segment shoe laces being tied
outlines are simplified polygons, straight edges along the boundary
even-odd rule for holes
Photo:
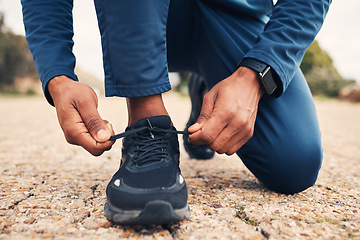
[[[155,161],[159,161],[166,157],[167,153],[166,149],[170,139],[170,135],[165,133],[178,134],[189,134],[189,131],[178,131],[174,128],[165,129],[152,126],[148,118],[147,120],[149,126],[145,126],[128,130],[122,133],[111,136],[110,140],[112,141],[121,138],[128,136],[132,136],[135,140],[134,142],[135,146],[134,146],[136,157],[133,162],[133,164],[142,165]]]

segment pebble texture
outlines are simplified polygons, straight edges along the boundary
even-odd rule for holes
[[[103,205],[106,199],[105,192],[106,185],[119,166],[121,141],[117,141],[112,150],[99,157],[94,157],[79,147],[67,144],[57,122],[55,109],[48,105],[44,98],[0,98],[0,239],[119,239],[260,239],[360,239],[360,105],[332,100],[316,100],[322,134],[324,153],[323,165],[316,185],[301,193],[293,195],[277,194],[266,189],[244,166],[236,156],[216,155],[213,160],[201,161],[190,159],[182,148],[181,168],[189,189],[189,202],[192,212],[190,219],[175,225],[167,226],[117,226],[106,220],[103,213]],[[127,116],[124,99],[108,98],[100,98],[99,110],[102,116],[113,124],[116,132],[122,132],[126,126]],[[174,93],[165,94],[165,102],[176,127],[180,130],[185,126],[190,109],[189,100]]]

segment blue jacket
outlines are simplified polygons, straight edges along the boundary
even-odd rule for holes
[[[206,0],[208,1],[217,2],[224,6],[235,7],[237,11],[266,18],[270,16],[270,19],[266,25],[263,33],[259,36],[256,45],[243,57],[254,58],[266,63],[272,67],[278,75],[282,83],[282,91],[285,91],[300,64],[307,47],[311,44],[321,27],[332,0],[279,0],[274,7],[271,0]],[[46,86],[49,81],[56,76],[61,75],[65,75],[75,80],[78,80],[74,72],[75,62],[75,57],[72,51],[73,43],[72,39],[73,35],[72,12],[73,4],[73,0],[53,0],[49,1],[41,0],[21,0],[23,8],[23,18],[29,47],[33,55],[40,79],[46,96],[50,103],[53,101],[46,90]]]

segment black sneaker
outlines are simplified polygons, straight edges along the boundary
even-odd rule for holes
[[[171,125],[170,117],[166,116],[157,116],[143,119],[142,119],[132,126],[128,127],[124,133],[113,136],[112,140],[122,137],[124,137],[123,143],[121,164],[119,169],[114,175],[106,188],[107,200],[104,208],[106,217],[111,221],[117,224],[143,224],[147,225],[156,224],[165,224],[177,222],[189,218],[190,214],[190,210],[187,203],[187,188],[179,167],[179,146],[177,133],[185,133],[176,131]]]
[[[200,76],[196,74],[192,74],[189,80],[188,86],[192,107],[191,113],[188,121],[186,125],[185,132],[192,125],[195,123],[200,114],[202,106],[203,100],[203,94],[206,89],[204,80]],[[215,152],[209,149],[207,145],[194,145],[190,143],[188,135],[183,135],[184,148],[191,158],[205,160],[213,158]]]

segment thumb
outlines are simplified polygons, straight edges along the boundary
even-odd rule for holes
[[[209,96],[210,91],[208,94],[206,94],[203,100],[202,108],[199,116],[196,122],[188,128],[188,130],[190,133],[194,133],[200,130],[201,130],[204,125],[208,120],[211,116],[213,111],[214,105],[214,101],[210,94]]]
[[[101,128],[94,134],[91,132],[90,132],[94,139],[98,142],[105,142],[109,140],[111,136],[111,135],[108,129],[107,128],[103,129],[105,128]]]
[[[98,142],[105,142],[109,140],[111,136],[112,132],[112,130],[107,123],[107,121],[104,121],[99,114],[96,108],[97,107],[91,107],[87,109],[83,113],[79,112],[84,122],[86,127],[90,133],[93,138]]]

